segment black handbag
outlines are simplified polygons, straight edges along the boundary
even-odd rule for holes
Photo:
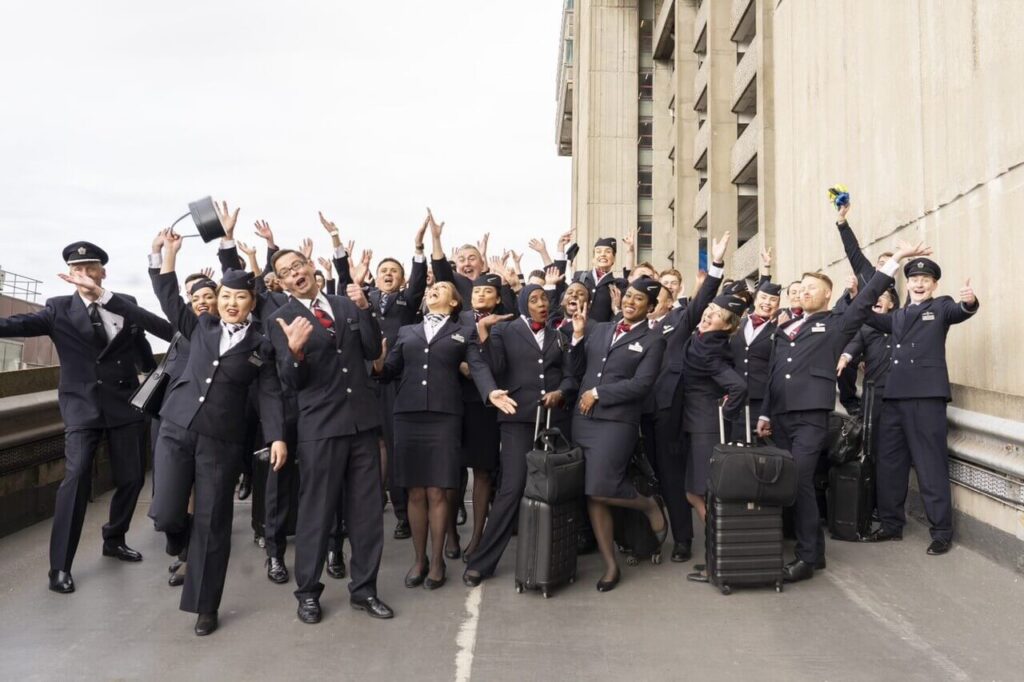
[[[798,487],[798,470],[790,452],[769,445],[757,445],[750,443],[749,404],[747,408],[747,443],[729,444],[725,442],[724,420],[720,406],[719,411],[721,444],[714,446],[710,461],[709,490],[715,498],[723,502],[789,506],[795,501]]]
[[[132,395],[130,401],[130,405],[153,419],[158,417],[170,379],[167,373],[166,368],[173,351],[177,350],[178,343],[182,336],[180,332],[176,332],[172,339],[166,352],[157,367],[146,376]]]
[[[828,457],[833,464],[841,465],[859,458],[862,450],[864,431],[864,424],[861,418],[842,415],[834,412],[829,418],[828,449]]]
[[[550,412],[547,416],[547,428],[540,430],[542,407],[538,407],[534,449],[526,454],[527,466],[527,475],[524,493],[525,497],[552,505],[579,499],[584,496],[585,464],[581,448],[572,446],[559,429],[550,427]]]

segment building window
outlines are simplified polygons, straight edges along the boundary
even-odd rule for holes
[[[653,191],[653,172],[650,168],[638,170],[638,197],[643,198],[651,198]]]
[[[653,146],[653,120],[650,118],[641,118],[639,122],[639,130],[638,147],[642,149],[651,149]]]
[[[564,57],[564,61],[565,65],[570,66],[573,64],[573,39],[566,39],[565,42]]]
[[[645,70],[640,72],[639,77],[639,100],[653,100],[654,78],[654,74],[652,70]]]
[[[23,343],[19,342],[4,340],[0,340],[0,372],[14,371],[22,369],[23,347]]]
[[[650,260],[653,249],[652,222],[651,216],[639,216],[637,234],[637,241],[636,239],[638,260]]]

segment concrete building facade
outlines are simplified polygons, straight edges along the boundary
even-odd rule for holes
[[[596,235],[625,235],[648,209],[652,227],[647,249],[657,266],[680,268],[689,289],[709,237],[731,231],[735,243],[727,267],[734,278],[755,273],[761,248],[773,248],[775,280],[786,283],[806,270],[824,270],[838,283],[850,275],[826,189],[837,182],[849,185],[854,205],[849,220],[870,258],[892,247],[896,239],[928,241],[944,271],[939,293],[955,296],[968,277],[983,304],[978,318],[951,330],[947,349],[956,400],[950,412],[958,509],[1024,540],[1024,365],[1014,358],[1024,327],[1014,296],[996,281],[1018,269],[1014,256],[1022,252],[1024,233],[1014,226],[1015,209],[1024,204],[1024,93],[1018,85],[1024,72],[1024,16],[1015,0],[951,0],[947,2],[893,2],[889,0],[663,0],[649,4],[626,0],[566,2],[565,20],[575,45],[573,62],[560,67],[562,81],[572,81],[571,100],[559,101],[559,120],[571,120],[569,139],[560,138],[559,153],[573,155],[573,221],[584,260]],[[644,69],[642,30],[652,13],[653,96],[646,111],[635,85]],[[648,115],[653,123],[650,156],[629,148],[635,122]],[[631,190],[646,157],[652,170],[650,208],[645,210]]]

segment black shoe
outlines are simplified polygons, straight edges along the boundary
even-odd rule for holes
[[[619,583],[621,576],[621,572],[617,568],[614,578],[608,581],[600,580],[597,583],[596,588],[598,592],[608,592],[614,589]]]
[[[267,572],[267,576],[270,581],[276,584],[281,584],[286,583],[289,579],[289,573],[283,559],[272,557],[268,557],[266,561]]]
[[[809,579],[814,576],[814,565],[800,560],[795,560],[783,567],[783,575],[784,581],[788,583],[801,581]]]
[[[318,598],[314,597],[307,597],[300,600],[297,611],[297,615],[300,621],[309,624],[315,624],[320,622],[321,618],[321,609]]]
[[[482,575],[474,571],[466,570],[462,576],[462,580],[465,585],[472,588],[480,585],[483,579]]]
[[[409,523],[407,520],[399,520],[396,525],[392,536],[396,539],[407,539],[411,537],[411,531]]]
[[[429,572],[429,562],[424,562],[422,569],[418,574],[414,574],[411,569],[406,575],[404,584],[408,588],[414,588],[423,584]]]
[[[49,589],[55,592],[65,594],[71,593],[75,591],[75,587],[73,579],[70,572],[51,570],[49,573]]]
[[[675,542],[671,556],[671,561],[676,562],[684,562],[689,561],[692,557],[692,546],[691,541],[685,541],[681,542]]]
[[[184,562],[179,559],[175,559],[168,567],[168,573],[176,573],[180,569]]]
[[[927,555],[942,555],[948,552],[952,546],[952,540],[942,540],[936,539],[931,542],[927,549]]]
[[[460,504],[460,505],[457,511],[457,519],[456,517],[457,526],[465,525],[467,521],[467,515],[466,510],[464,504]]]
[[[198,615],[194,631],[197,636],[205,636],[210,634],[216,630],[218,626],[218,613],[215,611],[211,613],[202,613]]]
[[[326,572],[331,578],[338,579],[345,579],[347,572],[343,551],[329,550],[327,555],[326,566]]]
[[[462,555],[461,548],[459,544],[455,544],[451,546],[446,546],[444,553],[445,557],[449,559],[459,559]]]
[[[168,579],[168,585],[172,587],[178,587],[182,586],[185,581],[185,575],[181,573],[177,572],[172,572]]]
[[[251,479],[247,474],[242,474],[238,487],[237,495],[237,499],[241,501],[246,499],[252,494],[252,488]]]
[[[657,542],[659,548],[663,545],[667,538],[669,529],[669,522],[663,499],[660,495],[655,495],[654,499],[658,507],[662,517],[662,531],[654,531]]]
[[[883,527],[880,527],[868,535],[863,541],[868,542],[901,541],[903,539],[901,531],[891,531],[887,530]]]
[[[393,618],[394,614],[393,610],[387,605],[375,596],[362,599],[352,599],[350,602],[352,608],[366,612],[372,617],[380,619],[388,619]]]
[[[819,556],[814,565],[814,570],[823,570],[827,568],[827,564],[825,555]]]
[[[436,580],[426,577],[423,583],[424,589],[431,590],[435,590],[443,586],[446,582],[446,565],[442,564],[442,575],[440,579]]]
[[[104,543],[102,552],[103,556],[112,557],[122,561],[131,562],[140,562],[143,558],[141,554],[122,543],[117,545],[109,545]]]
[[[688,581],[702,583],[709,583],[709,576],[701,571],[695,571],[687,574],[686,578]]]

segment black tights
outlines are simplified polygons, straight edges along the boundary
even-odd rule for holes
[[[473,528],[470,540],[465,551],[467,555],[475,551],[481,539],[488,514],[493,490],[493,479],[490,471],[473,468],[473,479],[472,501],[473,509]],[[449,541],[459,545],[459,537],[456,520],[457,512],[459,506],[458,491],[454,490],[448,490],[448,499],[450,512],[449,533]]]
[[[421,573],[427,560],[426,552],[428,529],[431,537],[430,569],[429,576],[432,580],[440,580],[444,573],[444,545],[449,516],[449,508],[447,490],[439,487],[410,487],[408,491],[408,514],[415,555],[415,561],[410,573],[417,574]]]
[[[602,580],[607,581],[612,580],[619,571],[615,556],[613,519],[610,506],[616,506],[639,511],[647,515],[653,529],[663,529],[666,522],[654,497],[647,497],[639,494],[633,498],[616,498],[591,496],[587,498],[588,513],[600,553],[606,565]]]

